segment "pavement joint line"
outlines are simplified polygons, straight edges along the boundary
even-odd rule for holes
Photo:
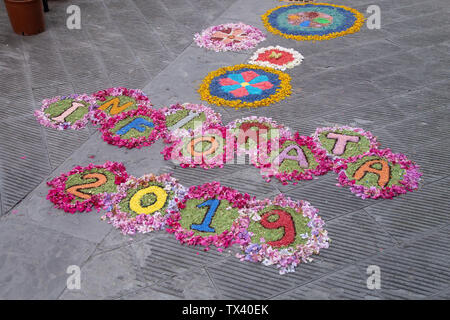
[[[130,0],[131,3],[133,7],[133,11],[137,13],[137,14],[141,16],[143,21],[152,32],[153,37],[154,35],[158,40],[160,45],[173,56],[177,55],[165,45],[161,39],[161,38],[157,32],[155,32],[154,27],[149,24],[145,16],[139,8],[135,3],[134,0]],[[162,72],[168,65],[164,68],[164,69],[159,72],[158,73],[158,74]],[[141,62],[142,64],[142,61],[139,56],[138,58]],[[166,10],[167,12],[167,7]]]
[[[396,247],[400,248],[401,244],[401,243],[377,221],[366,209],[368,207],[366,207],[362,209],[362,210],[368,218],[376,224],[391,240]]]
[[[364,107],[368,105],[383,101],[384,100],[392,100],[392,98],[400,97],[412,94],[413,93],[427,88],[424,85],[423,87],[419,87],[406,93],[396,93],[379,99],[373,100],[357,105],[348,105],[349,107],[348,109],[356,107]],[[412,116],[407,117],[404,119],[392,122],[385,125],[378,126],[380,129],[389,126],[400,123],[401,122],[409,119],[416,118],[417,118],[417,115],[430,113],[436,111],[434,110],[427,110],[429,111],[419,112],[413,116],[410,112],[405,114],[407,115],[411,115]],[[331,116],[339,114],[339,113],[343,111],[341,110],[330,113],[328,113],[327,116]],[[313,120],[314,115],[303,118],[305,120]],[[436,82],[432,82],[426,85],[434,84]],[[446,106],[442,106],[439,108],[446,108]],[[354,83],[358,83],[360,82],[356,82]],[[346,87],[342,87],[340,88],[344,88]]]
[[[1,216],[0,215],[0,220],[4,217],[9,216],[14,208],[16,207],[32,193],[37,189],[38,189],[40,185],[45,184],[59,169],[62,166],[70,160],[70,155],[69,155],[64,162],[63,162],[57,167],[53,169],[50,164],[50,171],[46,177],[36,186],[30,191],[18,202],[10,209],[7,211]],[[72,154],[79,150],[83,145],[87,144],[90,139],[96,134],[98,135],[98,132],[92,135],[81,144],[79,148],[75,150]],[[100,139],[100,136],[96,138]]]
[[[121,38],[123,39],[122,46],[124,42],[125,43],[126,43],[129,50],[133,56],[135,61],[140,61],[136,55],[134,50],[132,50],[132,48],[125,37],[124,36],[122,32],[121,34]],[[114,23],[114,21],[111,16],[109,9],[106,5],[103,0],[101,2],[104,8],[104,10],[107,16],[109,21],[112,23]],[[149,78],[150,80],[150,76],[142,65],[140,67],[141,71],[143,69],[148,80]],[[117,28],[120,30],[120,27]],[[110,79],[111,81],[113,80],[111,79]]]
[[[208,277],[215,290],[219,297],[221,297],[223,300],[223,296],[221,292],[216,284],[207,267],[203,266],[203,269]]]
[[[80,266],[79,265],[80,270],[90,261],[92,254],[93,253],[95,252],[98,246],[98,243],[92,250],[91,254],[86,258],[84,262],[82,262]],[[60,293],[55,299],[55,300],[59,300],[64,293],[68,290],[67,286],[64,286],[63,290]]]

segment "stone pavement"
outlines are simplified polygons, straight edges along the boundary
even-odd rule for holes
[[[37,36],[19,37],[12,33],[1,1],[0,6],[0,100],[2,104],[0,111],[0,299],[286,299],[450,299],[450,202],[448,198],[450,183],[450,93],[450,41],[448,35],[450,24],[450,5],[447,0],[334,0],[330,3],[349,5],[364,13],[371,3],[381,7],[381,30],[369,30],[364,26],[359,33],[327,41],[297,42],[267,33],[260,22],[260,15],[280,2],[272,0],[60,0],[50,2],[50,12],[46,14],[47,31]],[[239,110],[211,107],[222,113],[224,122],[248,115],[268,116],[308,136],[319,126],[335,124],[360,126],[375,133],[384,146],[406,154],[423,168],[424,180],[419,191],[390,200],[361,200],[344,188],[335,187],[335,175],[330,173],[316,180],[303,182],[296,186],[264,182],[257,169],[247,165],[228,165],[221,170],[183,169],[163,160],[161,142],[139,150],[125,150],[104,143],[93,128],[77,131],[59,132],[41,127],[34,119],[33,112],[43,98],[64,94],[90,92],[113,86],[143,88],[157,108],[175,102],[200,102],[196,89],[207,73],[220,67],[245,62],[253,52],[217,53],[198,48],[192,41],[193,35],[209,25],[241,21],[261,28],[268,36],[259,46],[278,45],[299,50],[305,57],[303,64],[291,70],[293,93],[291,97],[267,108]],[[98,219],[102,213],[70,215],[56,209],[45,199],[48,189],[44,182],[77,165],[86,165],[90,162],[101,163],[107,160],[122,161],[130,174],[172,172],[186,187],[214,180],[259,197],[269,197],[282,192],[297,200],[306,199],[321,211],[333,243],[310,263],[300,266],[295,273],[281,276],[275,269],[240,261],[233,256],[236,248],[222,254],[179,245],[172,235],[163,232],[127,237]],[[71,4],[79,4],[82,14],[82,30],[69,30],[65,28],[66,8]],[[80,265],[82,274],[81,290],[66,290],[66,270],[69,265]],[[381,290],[368,290],[366,284],[368,265],[378,265],[381,269]]]

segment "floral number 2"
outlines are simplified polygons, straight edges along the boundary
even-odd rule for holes
[[[87,180],[88,179],[98,179],[94,182],[81,185],[76,185],[71,187],[67,189],[67,192],[73,195],[82,199],[90,199],[91,195],[80,192],[79,190],[82,189],[96,188],[101,186],[107,182],[107,178],[104,174],[98,173],[91,173],[83,176],[83,179]]]
[[[292,216],[288,212],[281,210],[273,210],[264,214],[260,222],[263,227],[269,229],[273,229],[284,228],[283,238],[275,241],[269,241],[268,244],[274,247],[278,247],[287,246],[291,244],[295,241],[296,231],[294,222]],[[274,215],[279,217],[276,221],[269,221],[269,217],[274,216]]]
[[[203,232],[215,232],[214,228],[210,227],[210,225],[218,207],[220,203],[220,200],[214,199],[210,199],[196,206],[199,208],[207,206],[209,207],[209,209],[206,214],[201,224],[193,224],[191,225],[191,229],[192,229]]]

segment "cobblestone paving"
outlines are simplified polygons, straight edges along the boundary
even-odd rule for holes
[[[46,14],[47,32],[31,37],[20,37],[12,33],[2,1],[0,7],[0,164],[0,298],[86,299],[315,299],[448,299],[450,290],[450,228],[448,191],[450,186],[450,111],[450,41],[448,37],[450,6],[447,0],[337,0],[329,2],[350,6],[364,13],[371,3],[381,7],[381,30],[369,30],[365,27],[358,33],[327,41],[313,42],[296,42],[267,33],[267,39],[259,46],[278,45],[299,50],[305,57],[303,64],[291,70],[293,93],[291,97],[267,108],[237,110],[212,107],[222,113],[225,122],[247,115],[268,116],[306,135],[311,134],[316,127],[335,124],[360,126],[376,134],[384,147],[406,154],[423,168],[424,181],[419,191],[390,200],[361,200],[344,188],[335,187],[335,175],[331,173],[316,180],[288,186],[264,182],[256,169],[248,165],[228,165],[221,170],[183,169],[161,159],[162,142],[140,150],[125,150],[105,144],[93,128],[75,132],[58,132],[39,126],[32,114],[43,98],[61,94],[89,92],[112,86],[143,88],[157,108],[175,102],[200,102],[196,89],[207,73],[220,67],[245,62],[252,52],[217,53],[198,48],[192,41],[193,34],[212,24],[241,21],[262,28],[260,15],[280,2],[269,0],[72,0],[49,1],[51,11]],[[171,172],[187,186],[214,180],[259,197],[269,197],[282,192],[296,199],[306,199],[318,208],[327,225],[332,244],[310,263],[299,267],[296,273],[282,276],[274,269],[255,264],[241,262],[233,256],[236,248],[222,254],[214,251],[196,253],[199,249],[182,246],[170,235],[162,232],[128,238],[100,220],[100,213],[70,215],[55,209],[45,198],[47,192],[46,181],[73,167],[107,160],[122,161],[130,173],[137,176],[150,172]],[[69,30],[65,27],[66,9],[69,4],[79,4],[82,14],[82,30]],[[69,265],[80,265],[82,273],[81,290],[66,290],[66,270]],[[378,265],[381,269],[381,290],[368,290],[366,284],[368,265]]]

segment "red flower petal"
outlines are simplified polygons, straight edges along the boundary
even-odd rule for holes
[[[234,95],[236,97],[240,97],[247,96],[249,94],[247,90],[243,87],[237,89],[229,92]]]
[[[266,90],[272,88],[273,86],[273,84],[267,81],[263,81],[265,82],[255,83],[257,84],[251,84],[251,86],[258,88],[262,90]]]
[[[229,78],[221,78],[219,82],[221,86],[232,85],[239,84],[238,82]]]
[[[260,75],[253,71],[244,71],[246,72],[242,72],[241,74],[246,82],[249,82]]]

